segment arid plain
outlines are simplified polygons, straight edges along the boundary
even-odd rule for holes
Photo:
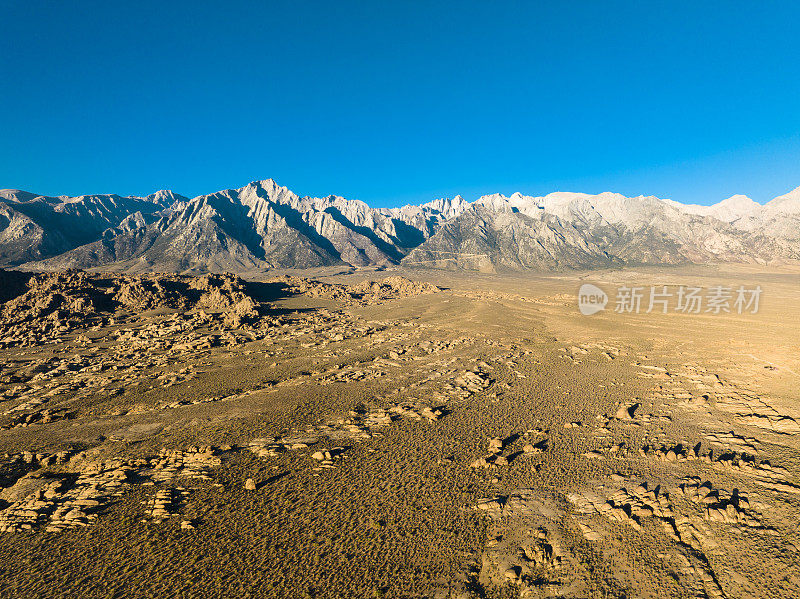
[[[472,274],[422,270],[318,272],[309,278],[151,275],[133,276],[75,272],[33,276],[4,272],[0,347],[0,595],[11,597],[629,597],[800,597],[800,267],[725,266],[598,270],[575,274]],[[762,286],[758,313],[615,313],[613,304],[591,317],[578,312],[577,290],[586,281],[611,292],[622,285]]]

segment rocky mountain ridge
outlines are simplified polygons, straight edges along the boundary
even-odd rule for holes
[[[458,216],[448,220],[438,233],[414,249],[403,260],[403,264],[488,270],[590,268],[629,264],[667,264],[723,262],[764,263],[800,259],[800,192],[799,188],[762,206],[744,196],[735,196],[711,206],[686,205],[652,196],[627,197],[608,192],[595,195],[575,193],[553,193],[543,197],[490,195],[478,199]]]
[[[800,188],[762,205],[744,196],[734,196],[712,206],[686,205],[652,196],[627,197],[608,192],[595,195],[559,192],[540,197],[492,194],[470,203],[459,196],[398,208],[373,209],[365,203],[332,195],[324,198],[301,197],[270,179],[190,199],[164,190],[145,197],[98,195],[47,197],[16,190],[0,190],[0,266],[47,270],[102,268],[131,272],[242,272],[257,269],[395,265],[494,270],[591,268],[627,264],[674,264],[692,262],[765,262],[800,259]]]

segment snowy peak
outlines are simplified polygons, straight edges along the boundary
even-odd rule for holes
[[[538,219],[554,216],[564,222],[575,223],[590,221],[601,221],[607,224],[619,223],[631,226],[649,218],[651,213],[660,208],[660,199],[642,196],[631,198],[616,193],[608,192],[593,195],[584,193],[556,192],[543,196],[526,196],[520,193],[515,193],[508,197],[501,194],[492,194],[481,197],[472,205],[492,211],[519,213]]]
[[[754,216],[762,209],[762,206],[747,196],[743,195],[734,195],[710,207],[711,208],[710,215],[724,222],[733,222],[742,218]]]
[[[762,208],[762,206],[747,196],[741,195],[735,195],[711,206],[691,205],[683,204],[670,200],[662,200],[681,212],[706,217],[712,217],[724,222],[732,223],[743,218],[756,216]]]
[[[800,214],[800,186],[786,194],[777,197],[763,206],[770,215],[781,214],[779,213],[796,215]]]
[[[750,210],[757,209],[761,206],[746,195],[736,194],[722,201],[715,205],[720,207],[724,206],[727,207]]]

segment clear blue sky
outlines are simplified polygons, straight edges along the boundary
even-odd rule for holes
[[[303,195],[341,195],[382,207],[462,193],[468,200],[491,192],[543,194],[556,190],[658,195],[684,202],[711,203],[740,192],[762,202],[800,185],[800,9],[797,2],[384,2],[337,2],[74,1],[0,0],[3,28],[0,53],[0,185],[47,194],[113,193],[142,195],[164,187],[191,196],[271,178]]]

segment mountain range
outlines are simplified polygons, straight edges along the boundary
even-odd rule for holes
[[[101,267],[126,272],[231,272],[344,265],[357,267],[397,265],[484,270],[538,270],[581,269],[630,264],[667,264],[724,262],[766,263],[800,259],[800,187],[763,205],[739,194],[711,206],[689,205],[650,196],[628,197],[618,194],[552,193],[542,197],[490,194],[470,203],[459,196],[398,208],[370,208],[366,203],[335,196],[323,198],[301,197],[269,179],[238,188],[190,198],[163,190],[145,197],[101,195],[47,197],[17,190],[0,190],[0,266],[40,270]]]

